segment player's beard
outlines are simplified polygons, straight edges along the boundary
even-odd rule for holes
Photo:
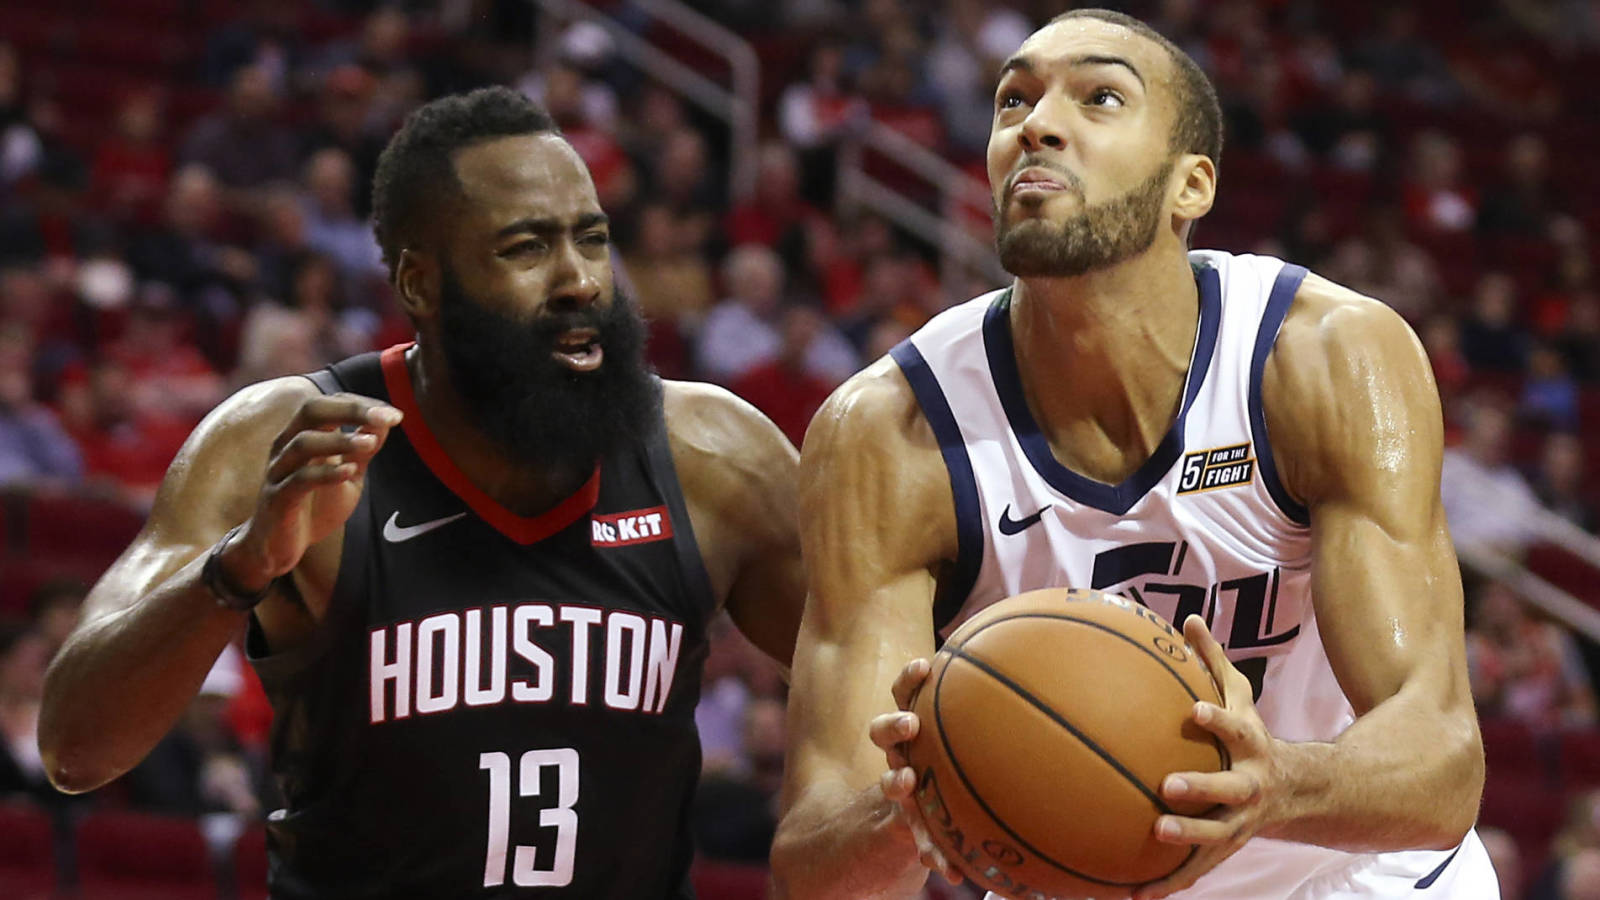
[[[1053,222],[1036,215],[1008,222],[1005,207],[995,210],[996,245],[1001,264],[1010,273],[1021,278],[1049,278],[1076,277],[1120,263],[1147,250],[1153,244],[1160,226],[1162,208],[1171,162],[1161,164],[1147,180],[1121,196],[1084,208],[1065,221]]]
[[[439,334],[453,385],[473,422],[510,457],[537,466],[587,468],[613,452],[642,443],[661,411],[661,386],[644,357],[646,329],[636,305],[619,290],[609,305],[524,319],[507,316],[468,296],[449,268],[442,272]],[[604,355],[600,366],[592,372],[575,372],[553,357],[560,335],[577,328],[595,328]]]

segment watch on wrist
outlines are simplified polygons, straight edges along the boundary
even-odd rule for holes
[[[201,570],[201,581],[221,606],[235,611],[246,612],[256,607],[270,594],[278,579],[274,578],[256,593],[244,592],[231,582],[221,566],[221,554],[244,526],[238,525],[228,531],[210,550]]]

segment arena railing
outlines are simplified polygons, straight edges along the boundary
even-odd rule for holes
[[[1009,281],[988,241],[977,239],[962,226],[969,208],[987,211],[990,201],[987,186],[936,153],[880,123],[870,121],[849,134],[840,149],[836,201],[842,209],[861,207],[874,211],[939,252],[941,283],[948,302],[965,299],[965,273],[974,273],[996,286]],[[731,135],[729,194],[739,200],[754,189],[759,141],[760,59],[752,43],[677,0],[633,0],[631,7],[653,17],[728,63],[732,87],[725,87],[685,65],[635,33],[627,24],[578,0],[531,0],[547,20],[586,21],[601,27],[613,40],[618,54],[729,126]],[[867,152],[884,158],[926,183],[939,197],[934,210],[867,173],[863,165]],[[558,30],[552,27],[540,27],[541,41],[553,40]]]
[[[870,120],[851,132],[839,152],[836,203],[842,209],[856,204],[873,210],[939,251],[941,264],[940,278],[948,303],[968,299],[963,274],[970,272],[978,275],[995,288],[1010,281],[1010,276],[1001,268],[990,241],[976,239],[966,228],[969,208],[985,210],[993,203],[986,185],[933,151],[880,122]],[[937,191],[938,207],[936,212],[867,173],[865,163],[869,151],[919,178]]]
[[[621,21],[578,0],[531,0],[543,17],[539,31],[541,45],[554,40],[559,30],[553,26],[556,21],[592,23],[607,32],[620,56],[730,127],[729,195],[738,201],[749,196],[755,186],[758,141],[759,59],[751,46],[732,32],[691,9],[671,0],[634,0],[632,6],[663,21],[683,35],[728,61],[732,87],[724,87],[650,43]],[[548,46],[540,46],[538,56],[541,61],[549,59]]]

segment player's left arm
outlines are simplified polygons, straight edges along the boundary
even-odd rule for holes
[[[1263,383],[1263,404],[1284,486],[1311,510],[1313,603],[1322,643],[1337,680],[1359,718],[1333,742],[1289,743],[1269,734],[1255,710],[1247,680],[1232,666],[1197,617],[1185,623],[1185,632],[1220,677],[1227,708],[1199,704],[1195,719],[1227,744],[1235,764],[1230,772],[1169,778],[1162,791],[1168,798],[1224,805],[1206,818],[1163,816],[1156,825],[1159,840],[1200,845],[1199,853],[1170,878],[1140,891],[1141,900],[1181,890],[1256,835],[1362,852],[1455,847],[1475,823],[1485,765],[1465,660],[1462,586],[1440,498],[1443,417],[1427,357],[1409,327],[1389,308],[1312,275],[1302,287],[1268,364]]]
[[[797,523],[798,452],[783,433],[759,410],[726,390],[712,385],[669,382],[666,399],[674,459],[694,523],[697,541],[715,589],[724,600],[726,611],[748,639],[786,669],[791,663],[806,595]]]

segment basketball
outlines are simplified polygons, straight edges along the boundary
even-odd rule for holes
[[[1125,897],[1138,885],[1163,878],[1186,861],[1192,848],[1155,841],[1151,830],[1164,811],[1193,816],[1206,810],[1170,806],[1158,795],[1163,778],[1174,771],[1217,771],[1229,766],[1225,749],[1189,717],[1196,701],[1222,702],[1212,675],[1175,627],[1139,604],[1097,591],[1058,588],[1028,592],[992,605],[962,625],[939,652],[911,707],[921,721],[920,733],[907,747],[908,761],[918,777],[915,800],[944,856],[976,884],[1008,898]]]

